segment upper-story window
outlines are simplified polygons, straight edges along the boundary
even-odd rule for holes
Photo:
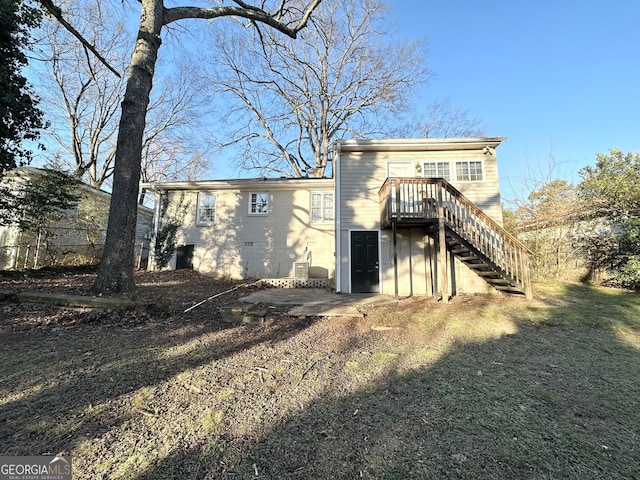
[[[333,192],[311,192],[311,223],[328,222],[332,222],[334,219],[334,199]]]
[[[451,181],[451,174],[450,163],[447,161],[439,161],[437,162],[424,162],[423,169],[423,176],[430,178],[443,178],[448,181]]]
[[[423,176],[430,178],[443,178],[448,181],[469,182],[480,181],[484,181],[482,161],[457,161],[453,162],[445,161],[432,161],[423,163]]]
[[[481,161],[456,161],[456,175],[457,181],[483,181],[482,163]]]
[[[199,192],[198,195],[196,220],[198,225],[207,225],[215,223],[216,201],[216,192]]]
[[[267,192],[261,192],[257,193],[251,193],[250,197],[249,210],[249,214],[264,215],[268,214],[269,208],[268,204],[269,196]]]

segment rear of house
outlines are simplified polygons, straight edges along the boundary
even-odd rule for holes
[[[495,150],[504,138],[465,138],[457,139],[366,140],[345,141],[337,144],[334,165],[336,185],[336,250],[337,260],[336,291],[341,292],[377,292],[394,295],[445,295],[452,293],[475,293],[495,291],[494,287],[515,292],[511,279],[504,278],[512,268],[511,262],[504,268],[497,257],[511,254],[509,249],[515,240],[502,230],[502,210]],[[442,237],[438,238],[440,224],[443,228]]]
[[[157,268],[188,268],[213,276],[252,279],[257,278],[280,279],[303,277],[333,279],[336,291],[345,293],[372,292],[394,295],[432,295],[448,299],[450,294],[501,291],[528,294],[526,250],[502,228],[502,210],[495,150],[503,138],[466,138],[462,139],[355,140],[336,142],[332,160],[333,178],[262,178],[160,183],[142,185],[156,192],[155,238],[158,246],[153,264]]]
[[[334,277],[334,184],[332,179],[256,178],[151,184],[144,185],[156,192],[158,198],[156,216],[156,237],[171,223],[177,227],[175,239],[167,247],[176,251],[168,260],[167,266],[171,268],[190,268],[207,275],[240,279],[309,277],[329,279]]]

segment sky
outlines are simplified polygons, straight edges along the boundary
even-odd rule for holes
[[[449,97],[453,107],[467,110],[470,118],[480,118],[486,136],[507,137],[496,151],[503,199],[523,198],[531,184],[548,176],[579,182],[579,168],[595,164],[597,154],[617,147],[626,152],[640,150],[640,1],[636,0],[539,0],[533,1],[509,0],[386,0],[393,10],[390,18],[399,41],[427,38],[429,47],[424,62],[435,76],[414,101],[425,107],[431,102]],[[214,162],[211,178],[227,178],[239,174],[226,160]]]
[[[586,165],[594,165],[597,153],[606,153],[612,148],[619,148],[625,152],[640,150],[640,3],[636,0],[587,1],[567,0],[486,0],[482,2],[475,0],[396,0],[392,4],[399,37],[412,38],[427,36],[430,50],[425,61],[436,77],[422,93],[425,99],[450,97],[453,105],[468,110],[469,116],[481,119],[487,136],[507,137],[497,150],[497,155],[503,200],[522,194],[521,186],[551,172],[553,178],[564,178],[577,183],[580,179],[578,170]]]

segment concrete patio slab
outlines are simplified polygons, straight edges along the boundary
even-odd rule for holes
[[[258,290],[247,296],[240,299],[244,303],[263,304],[289,306],[287,311],[290,315],[303,316],[361,317],[363,313],[358,309],[365,305],[392,300],[392,296],[377,294],[337,294],[326,289],[312,288],[284,289],[272,288]]]

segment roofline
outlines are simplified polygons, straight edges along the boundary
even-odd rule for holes
[[[435,151],[458,150],[480,150],[487,147],[491,148],[495,148],[507,138],[505,137],[474,137],[472,138],[432,138],[410,139],[378,139],[344,140],[336,142],[337,148],[344,152],[385,151]]]
[[[24,171],[26,176],[30,173],[41,173],[46,169],[42,168],[29,166],[21,166],[10,170],[5,173],[5,178],[9,177],[16,178],[20,177],[19,173]],[[80,189],[102,196],[109,201],[112,196],[110,192],[101,189],[90,185],[80,179],[79,184]],[[151,208],[138,204],[138,209],[146,210],[150,213],[153,213],[153,208]]]
[[[202,180],[171,182],[148,182],[140,184],[142,187],[153,191],[182,190],[228,190],[264,188],[266,185],[270,189],[288,189],[292,187],[331,187],[335,184],[333,178],[278,178],[261,177],[257,178],[245,178],[214,180]]]

